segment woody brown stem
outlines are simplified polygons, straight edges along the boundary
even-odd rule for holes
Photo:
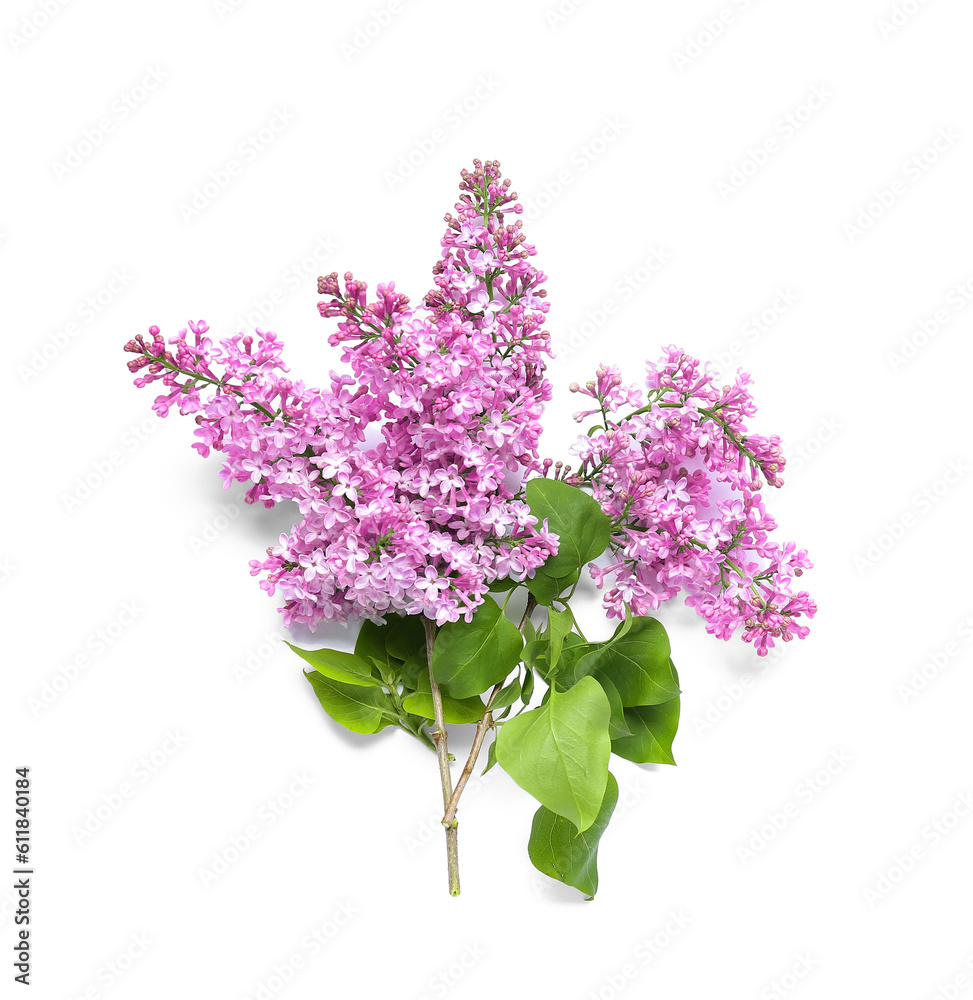
[[[433,675],[433,653],[436,630],[436,625],[431,619],[423,617],[426,636],[426,648],[431,691],[434,711],[434,727],[432,731],[432,737],[437,750],[444,804],[444,808],[448,808],[452,795],[452,785],[441,691]],[[460,892],[458,860],[458,836],[457,823],[454,818],[446,827],[447,856],[450,894],[456,897]]]
[[[492,704],[503,685],[502,680],[494,686],[488,699],[483,715],[479,721],[470,753],[458,783],[445,805],[445,810],[442,822],[448,829],[456,823],[455,815],[460,797],[471,775],[482,746],[487,731],[492,725]],[[536,607],[536,601],[532,594],[528,594],[527,605],[518,629],[522,632],[532,612]]]

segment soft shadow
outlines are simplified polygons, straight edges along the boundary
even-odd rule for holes
[[[537,882],[537,890],[540,897],[547,901],[561,905],[566,904],[576,904],[589,902],[584,893],[573,887],[559,881],[542,876],[543,882]]]
[[[321,622],[313,630],[305,624],[295,624],[288,627],[289,639],[293,645],[306,649],[317,649],[325,647],[341,649],[352,652],[355,644],[355,637],[347,623]]]
[[[232,529],[246,539],[256,541],[263,551],[267,546],[276,545],[281,534],[289,532],[294,525],[302,519],[296,503],[289,501],[279,503],[268,509],[261,503],[247,504],[244,499],[249,484],[237,482],[232,483],[228,489],[224,489],[219,481],[208,491],[213,495],[214,507],[223,504],[230,504],[239,510]]]

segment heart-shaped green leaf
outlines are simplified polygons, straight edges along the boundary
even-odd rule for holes
[[[672,752],[672,743],[677,731],[680,711],[680,698],[676,697],[660,704],[626,708],[624,714],[626,723],[632,735],[612,740],[611,751],[629,760],[640,763],[676,764]]]
[[[597,681],[589,677],[562,694],[550,688],[547,702],[504,723],[496,740],[498,762],[516,782],[550,810],[572,821],[579,830],[585,830],[595,821],[601,807],[607,782],[611,743],[608,733],[611,711],[607,696]]]
[[[582,673],[593,673],[609,678],[617,689],[623,704],[627,707],[657,704],[667,701],[679,694],[678,680],[671,662],[669,640],[664,628],[658,620],[648,617],[635,617],[628,628],[625,621],[621,624],[613,637],[600,648],[588,653],[578,664],[576,669]]]
[[[549,530],[559,535],[558,552],[537,569],[534,577],[528,581],[528,587],[540,604],[549,604],[558,596],[577,582],[581,569],[605,550],[609,542],[611,530],[610,522],[597,501],[577,487],[552,479],[538,478],[528,482],[525,490],[526,500],[532,514],[542,522],[546,517]]]
[[[569,820],[541,806],[534,815],[528,847],[529,856],[534,866],[546,875],[579,889],[591,899],[598,888],[597,858],[599,841],[607,826],[618,799],[618,788],[614,777],[609,773],[603,800],[597,817],[588,829],[582,832]]]
[[[477,609],[469,623],[462,620],[445,624],[437,633],[433,654],[433,672],[437,683],[447,688],[451,697],[461,699],[479,695],[495,684],[503,681],[519,661],[523,647],[523,637],[513,622],[508,619],[494,600],[487,598]]]
[[[367,687],[337,682],[315,671],[308,671],[304,674],[310,683],[322,706],[331,718],[350,730],[360,734],[372,734],[392,723],[396,717],[394,708],[387,694],[378,687]]]

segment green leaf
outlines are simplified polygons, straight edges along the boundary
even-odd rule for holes
[[[285,644],[323,675],[330,679],[348,684],[362,686],[378,686],[380,682],[374,675],[372,665],[355,654],[331,649],[307,650],[295,646],[290,643]]]
[[[624,717],[624,709],[621,698],[615,686],[608,677],[598,675],[597,679],[607,695],[611,709],[611,714],[609,726],[609,734],[612,741],[633,734]]]
[[[534,687],[534,673],[530,666],[526,666],[524,679],[522,685],[521,700],[525,706],[530,702]]]
[[[590,654],[601,651],[606,643],[585,642],[573,633],[569,633],[564,639],[564,646],[557,670],[553,672],[553,678],[560,690],[566,690],[573,686],[582,678],[593,671],[596,659]]]
[[[489,585],[490,592],[506,592],[511,590],[520,585],[520,581],[509,578],[501,578]]]
[[[574,626],[574,616],[569,610],[559,612],[549,607],[548,612],[548,626],[543,636],[548,640],[549,646],[547,657],[550,669],[555,669],[561,653],[565,637],[571,632]]]
[[[548,642],[542,638],[536,638],[526,643],[522,651],[521,656],[524,663],[529,666],[534,665],[539,658],[545,657],[548,649]]]
[[[611,529],[609,520],[595,500],[579,488],[560,481],[538,478],[528,482],[526,488],[526,500],[532,514],[540,521],[547,519],[549,529],[560,537],[558,552],[537,569],[534,578],[528,581],[528,587],[540,604],[549,604],[559,595],[577,582],[581,568],[604,552],[609,542]]]
[[[485,706],[479,697],[457,700],[443,693],[443,702],[444,722],[451,724],[462,724],[479,721],[485,710]],[[434,709],[428,671],[418,676],[416,690],[403,698],[402,702],[403,710],[429,720],[434,719]]]
[[[491,711],[495,711],[505,708],[512,704],[520,698],[522,690],[519,676],[515,676],[512,680],[499,691],[491,706]]]
[[[672,752],[672,743],[678,727],[680,708],[680,698],[676,697],[663,703],[625,709],[624,716],[632,735],[613,740],[611,746],[612,752],[636,763],[649,763],[676,764]]]
[[[486,765],[480,774],[486,774],[497,762],[496,753],[496,740],[492,741],[488,749],[488,760]]]
[[[569,632],[562,637],[560,654],[557,668],[552,670],[549,663],[551,645],[547,632],[536,640],[530,649],[525,649],[524,660],[536,667],[541,676],[549,682],[555,675],[559,681],[559,688],[563,690],[572,686],[582,675],[572,676],[575,663],[589,650],[598,644],[584,642],[575,632]]]
[[[458,621],[445,624],[437,633],[433,654],[433,670],[437,683],[448,688],[449,694],[455,698],[465,698],[481,694],[493,685],[504,680],[520,659],[523,643],[522,635],[512,621],[507,618],[495,601],[488,599],[475,612],[471,622]]]
[[[387,667],[389,663],[389,657],[386,647],[386,637],[389,630],[388,626],[380,626],[369,620],[365,620],[362,624],[356,640],[354,652],[356,656],[368,662],[374,661]]]
[[[555,578],[541,572],[541,568],[535,571],[535,576],[527,581],[528,588],[540,605],[549,605],[564,592],[576,584],[581,574],[577,571]]]
[[[658,704],[669,700],[678,695],[680,690],[670,656],[670,644],[664,628],[658,620],[647,617],[635,617],[628,629],[626,621],[622,623],[611,640],[586,655],[576,666],[579,671],[605,676],[615,684],[624,706],[629,707]]]
[[[372,734],[392,723],[396,717],[392,703],[387,694],[379,688],[365,687],[342,683],[326,677],[315,671],[307,671],[303,674],[311,684],[321,704],[330,717],[353,732],[364,734]]]
[[[618,786],[610,772],[604,795],[597,817],[588,829],[582,832],[569,820],[541,806],[534,815],[528,847],[530,861],[544,874],[579,889],[591,899],[598,889],[597,857],[599,841],[607,826],[618,799]]]
[[[385,642],[388,653],[395,658],[404,661],[414,654],[425,649],[425,630],[421,615],[400,616],[389,613],[390,626]]]
[[[587,829],[597,818],[605,792],[611,746],[608,730],[611,711],[605,692],[594,678],[584,678],[570,690],[562,693],[549,689],[549,701],[544,705],[505,722],[496,740],[498,762],[517,783],[550,810],[570,820],[581,830]]]
[[[419,677],[428,673],[428,666],[425,651],[421,650],[413,654],[403,663],[399,669],[400,676],[403,684],[406,688],[415,689],[417,685]]]

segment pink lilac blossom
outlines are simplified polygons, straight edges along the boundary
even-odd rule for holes
[[[574,415],[579,422],[597,414],[600,419],[573,447],[581,465],[567,481],[589,487],[612,522],[612,539],[603,565],[592,564],[590,571],[599,588],[605,588],[603,603],[609,617],[624,617],[627,605],[637,615],[646,614],[684,590],[687,602],[703,617],[708,632],[727,640],[742,626],[742,637],[764,656],[776,641],[806,637],[809,629],[797,619],[813,617],[817,607],[806,592],[793,593],[793,581],[812,565],[805,551],[770,541],[769,534],[777,525],[766,512],[760,490],[763,482],[780,487],[784,463],[777,437],[763,437],[747,433],[746,419],[755,415],[748,374],[740,372],[730,385],[716,386],[714,373],[672,345],[658,364],[646,363],[646,389],[625,384],[617,368],[601,366],[594,381],[570,389],[594,400],[593,406]]]
[[[331,374],[331,387],[317,390],[289,379],[273,332],[212,343],[205,323],[191,324],[192,342],[184,329],[168,348],[156,327],[126,344],[139,387],[159,380],[170,392],[157,398],[153,408],[164,417],[173,406],[196,417],[199,452],[222,451],[224,481],[250,481],[247,502],[295,501],[302,519],[250,569],[270,594],[281,593],[286,624],[381,617],[386,611],[426,615],[440,623],[470,618],[493,582],[506,577],[524,581],[557,549],[556,539],[508,485],[540,467],[537,454],[542,406],[552,393],[544,372],[550,337],[541,329],[547,309],[542,273],[530,261],[536,252],[509,217],[522,211],[495,161],[474,162],[474,171],[463,171],[455,217],[447,213],[441,260],[434,266],[435,286],[417,309],[391,283],[378,285],[370,302],[367,285],[347,273],[341,286],[335,273],[319,279],[320,315],[341,318],[330,344],[340,346],[353,375]],[[368,428],[377,431],[378,445],[365,446]]]
[[[728,640],[739,628],[760,653],[808,632],[796,619],[814,616],[816,606],[805,592],[793,593],[792,582],[811,566],[805,551],[768,540],[775,523],[763,507],[761,483],[779,486],[784,465],[777,438],[748,435],[745,421],[755,414],[747,374],[720,388],[701,363],[671,346],[659,364],[647,364],[645,388],[625,384],[616,368],[599,367],[595,381],[570,387],[593,401],[576,419],[599,418],[574,449],[581,465],[572,475],[564,463],[538,459],[541,412],[552,391],[544,370],[551,346],[543,325],[548,307],[543,275],[515,217],[523,211],[496,161],[474,161],[473,171],[463,171],[455,214],[448,213],[432,288],[416,308],[391,282],[378,285],[370,299],[367,283],[333,273],[318,280],[320,316],[339,320],[329,342],[340,349],[351,374],[330,373],[330,385],[320,390],[289,378],[275,333],[212,341],[205,322],[192,323],[167,345],[156,326],[126,344],[140,388],[159,381],[166,390],[153,405],[162,417],[173,408],[195,417],[198,453],[222,452],[224,483],[248,482],[247,502],[294,502],[301,518],[250,570],[269,594],[281,594],[286,624],[381,617],[387,612],[426,615],[440,623],[471,618],[494,581],[529,579],[557,548],[557,537],[531,515],[523,499],[526,478],[550,473],[591,491],[613,523],[610,550],[590,569],[610,617],[648,613],[683,590],[713,634]]]

